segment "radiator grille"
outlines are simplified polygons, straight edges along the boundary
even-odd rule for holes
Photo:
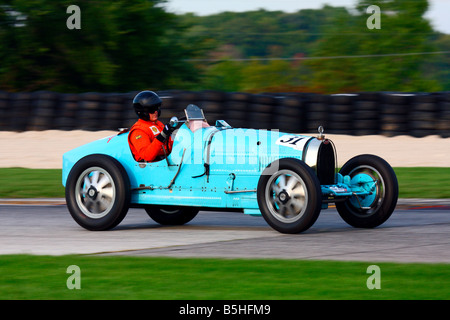
[[[330,140],[325,140],[320,146],[318,153],[317,166],[317,175],[321,185],[329,185],[334,184],[335,176],[335,166],[336,162],[335,155],[335,150],[333,144]]]

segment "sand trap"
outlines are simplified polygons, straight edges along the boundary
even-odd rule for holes
[[[422,166],[443,167],[450,167],[450,138],[443,138],[436,136],[430,136],[422,138],[415,138],[407,136],[390,137],[380,136],[353,136],[326,134],[326,136],[334,141],[337,149],[339,166],[352,157],[359,154],[370,153],[382,157],[395,167],[418,167]],[[114,131],[99,131],[95,132],[78,130],[72,131],[63,131],[50,130],[46,131],[8,132],[0,132],[0,167],[50,168],[62,168],[62,155],[67,151],[91,141],[118,133]]]

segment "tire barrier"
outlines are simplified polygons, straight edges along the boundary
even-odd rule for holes
[[[0,129],[5,130],[9,130],[10,126],[9,120],[11,111],[10,110],[10,95],[8,92],[4,92],[0,91]]]
[[[329,105],[329,96],[323,95],[313,94],[305,97],[306,113],[306,132],[316,132],[318,127],[322,126],[326,128],[326,132],[329,132],[328,128],[331,122],[328,105]]]
[[[357,94],[334,94],[329,96],[328,113],[329,111],[328,117],[329,123],[328,125],[329,131],[338,134],[353,134],[354,128],[353,114],[355,97],[357,97]]]
[[[196,104],[203,109],[209,123],[214,124],[216,120],[223,119],[235,128],[276,129],[282,131],[296,133],[316,133],[318,126],[323,125],[326,133],[360,135],[383,135],[388,136],[407,135],[418,137],[437,135],[446,138],[450,137],[450,92],[418,93],[383,92],[368,92],[345,94],[281,93],[266,93],[254,94],[239,92],[226,92],[209,90],[197,91],[168,90],[157,92],[163,100],[163,112],[161,118],[163,122],[167,121],[173,116],[184,117],[184,108],[191,103]],[[0,131],[55,130],[112,130],[129,127],[136,121],[137,117],[132,106],[132,99],[138,92],[118,93],[106,93],[88,92],[79,94],[51,92],[47,91],[12,93],[0,91]]]
[[[408,122],[408,115],[411,108],[412,99],[413,94],[403,93],[386,93],[381,96],[381,118],[380,116],[381,131],[385,136],[407,135],[409,127]]]
[[[69,130],[73,130],[78,128],[78,123],[76,118],[77,116],[79,95],[75,94],[61,94],[59,98],[59,104],[57,108],[56,114],[56,118],[54,122],[54,127],[51,127],[51,129]]]
[[[353,113],[353,120],[354,134],[359,136],[364,135],[378,135],[381,131],[380,117],[379,104],[380,94],[375,92],[369,92],[367,93],[360,93],[356,99],[355,98]]]
[[[446,138],[450,137],[450,93],[448,92],[443,94],[442,94],[437,98],[438,102],[439,109],[439,113],[437,125],[437,131],[440,136]]]
[[[9,125],[12,131],[22,131],[27,130],[31,121],[36,115],[32,109],[34,105],[32,102],[32,93],[23,92],[25,93],[14,93],[9,96],[9,106],[11,106],[9,118]]]
[[[224,114],[224,119],[233,126],[239,128],[245,128],[248,124],[248,116],[247,112],[248,108],[252,95],[247,93],[233,92],[232,93],[228,93],[227,98],[223,106]],[[207,120],[209,117],[207,115]]]

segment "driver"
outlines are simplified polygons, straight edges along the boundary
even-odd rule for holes
[[[131,127],[128,139],[129,145],[135,161],[145,161],[150,162],[161,159],[171,153],[173,142],[171,135],[174,129],[169,123],[164,124],[157,119],[161,113],[160,108],[162,101],[157,94],[151,91],[142,91],[135,96],[133,100],[133,106],[139,118],[137,122]]]

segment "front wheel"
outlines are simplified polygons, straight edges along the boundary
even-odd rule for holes
[[[303,232],[312,226],[318,217],[321,209],[321,190],[319,181],[313,170],[303,162],[297,159],[289,158],[284,158],[276,161],[264,170],[259,180],[257,191],[257,198],[259,207],[262,214],[267,223],[276,230],[282,233],[293,234]]]
[[[118,225],[123,219],[128,211],[130,199],[130,185],[128,177],[125,170],[117,160],[105,155],[98,154],[88,156],[78,161],[74,166],[69,174],[66,186],[66,201],[70,214],[79,225],[89,230],[97,231],[110,229]]]
[[[343,175],[349,175],[351,179],[351,184],[371,187],[374,191],[369,196],[353,196],[344,202],[337,202],[336,207],[339,214],[349,225],[359,228],[373,228],[378,226],[385,222],[392,214],[396,206],[398,198],[398,182],[394,171],[390,165],[383,159],[377,156],[371,155],[360,155],[351,159],[341,168],[340,173]]]
[[[191,207],[183,207],[161,206],[146,206],[145,209],[148,215],[156,222],[163,225],[182,225],[187,223],[190,221],[198,214],[199,210],[195,208]]]

